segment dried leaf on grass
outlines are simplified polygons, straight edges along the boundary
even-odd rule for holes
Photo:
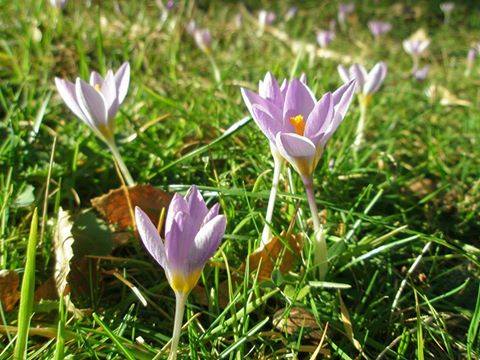
[[[451,92],[446,88],[440,85],[433,84],[425,90],[425,93],[428,98],[433,101],[439,101],[442,106],[460,106],[469,107],[472,105],[470,101],[462,99],[458,97]]]
[[[436,187],[435,183],[430,179],[428,178],[423,178],[421,179],[415,180],[411,182],[408,184],[408,188],[412,193],[421,198],[422,198],[435,191]]]
[[[111,191],[104,195],[91,199],[92,206],[105,218],[107,222],[116,226],[121,230],[125,230],[134,227],[133,218],[133,211],[136,206],[140,207],[149,217],[155,225],[158,223],[161,212],[163,208],[167,208],[172,197],[171,195],[150,185],[137,185],[127,188],[119,188]]]
[[[8,312],[13,310],[20,297],[20,292],[18,291],[19,283],[19,278],[18,274],[14,271],[10,270],[0,270],[0,299],[3,310]]]
[[[70,272],[70,262],[74,256],[72,247],[74,240],[72,233],[73,224],[70,215],[60,207],[58,215],[57,225],[53,241],[55,256],[55,261],[54,276],[56,288],[59,295],[60,296],[66,295],[70,290],[68,286],[67,278]]]
[[[352,343],[357,350],[363,355],[363,350],[360,343],[359,342],[355,337],[354,335],[353,328],[350,318],[349,313],[342,299],[340,291],[338,291],[338,295],[339,299],[341,315],[341,320],[343,324],[345,332],[348,338]]]
[[[306,332],[305,336],[311,339],[320,340],[322,337],[322,331],[313,314],[313,313],[306,309],[301,307],[293,307],[290,309],[281,309],[276,312],[275,313],[272,321],[275,328],[280,331],[291,335],[303,328]]]
[[[216,301],[218,301],[218,305],[222,308],[225,308],[229,303],[228,286],[228,282],[225,280],[219,284],[218,289],[218,294],[215,295],[211,294],[208,289],[206,289],[202,285],[198,285],[194,287],[191,293],[196,304],[207,306],[211,305],[213,299],[209,298],[212,296],[215,296]]]
[[[251,271],[258,269],[258,280],[270,280],[273,270],[278,267],[281,272],[285,273],[291,270],[302,249],[303,241],[301,234],[287,234],[283,231],[279,237],[275,237],[263,247],[253,253],[249,257],[249,267]],[[245,269],[245,265],[243,265],[242,269]]]

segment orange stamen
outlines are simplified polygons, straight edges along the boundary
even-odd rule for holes
[[[294,117],[290,117],[290,122],[293,126],[297,134],[303,136],[304,134],[305,126],[305,122],[302,115],[298,115]]]

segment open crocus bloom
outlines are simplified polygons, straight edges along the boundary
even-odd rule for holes
[[[114,74],[112,70],[108,70],[107,74],[104,79],[99,73],[92,71],[89,83],[77,77],[75,83],[55,77],[56,86],[60,95],[66,104],[75,115],[92,129],[96,135],[108,143],[113,142],[114,126],[114,118],[120,105],[124,100],[128,91],[130,76],[130,67],[127,61]]]
[[[192,186],[185,197],[175,194],[169,206],[165,226],[165,243],[161,238],[156,227],[142,210],[136,206],[135,213],[136,224],[141,238],[146,248],[152,256],[164,270],[170,285],[176,293],[186,295],[191,291],[196,284],[207,261],[216,251],[224,234],[226,226],[226,217],[219,214],[219,204],[214,205],[209,211],[203,198],[196,187]]]
[[[381,21],[371,20],[373,21],[368,22],[368,26],[371,32],[374,37],[378,37],[388,32],[392,29],[392,25],[390,23]]]
[[[335,36],[335,32],[332,30],[319,30],[316,35],[317,42],[321,48],[325,48],[334,40]]]
[[[208,29],[196,28],[193,32],[193,36],[196,43],[199,48],[203,51],[207,53],[210,52],[212,39],[210,31]]]
[[[337,68],[340,76],[345,83],[347,83],[355,79],[357,88],[356,87],[356,91],[366,96],[369,96],[374,93],[378,91],[382,84],[386,76],[387,72],[387,65],[383,62],[378,62],[368,73],[365,67],[359,64],[354,64],[347,70],[343,65],[339,65]]]
[[[406,52],[411,55],[416,57],[420,55],[427,49],[430,44],[430,40],[426,39],[408,39],[403,41],[403,47]]]
[[[269,141],[273,152],[277,152],[284,158],[303,176],[311,176],[320,158],[326,144],[344,118],[353,97],[355,86],[354,80],[337,89],[334,93],[327,92],[318,102],[309,87],[299,79],[283,82],[282,86],[279,86],[277,80],[268,72],[263,82],[259,83],[259,94],[242,88],[242,94],[247,107],[255,121]]]

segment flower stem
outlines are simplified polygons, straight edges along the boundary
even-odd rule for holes
[[[274,162],[274,170],[272,183],[267,210],[265,218],[265,223],[262,234],[262,238],[261,247],[265,246],[270,240],[272,236],[271,225],[278,187],[279,181],[280,176],[284,161],[280,156],[273,154]]]
[[[355,135],[355,139],[353,145],[354,152],[356,153],[360,147],[363,141],[364,137],[365,124],[366,120],[367,106],[367,100],[366,96],[362,95],[361,94],[359,98],[360,110],[360,116]]]
[[[168,360],[176,360],[177,356],[177,351],[182,325],[185,306],[187,295],[182,293],[175,292],[176,300],[176,304],[174,324],[173,335],[172,335],[170,352]]]
[[[206,52],[206,53],[212,66],[213,71],[215,80],[217,84],[221,87],[222,83],[220,70],[219,69],[214,58],[210,52],[211,51]]]
[[[324,230],[319,218],[318,213],[318,209],[316,204],[313,186],[313,176],[301,176],[305,187],[306,194],[310,209],[313,223],[314,227],[314,236],[315,240],[314,245],[314,260],[315,264],[319,266],[319,273],[320,281],[324,279],[328,270],[328,263],[327,250],[328,252]]]
[[[108,141],[107,144],[111,151],[113,156],[119,167],[123,175],[128,186],[134,186],[135,182],[132,177],[125,163],[124,162],[122,157],[114,141]]]

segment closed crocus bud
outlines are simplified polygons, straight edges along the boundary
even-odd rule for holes
[[[50,5],[58,9],[62,9],[66,6],[67,2],[67,0],[50,0]]]
[[[200,49],[206,53],[210,53],[211,47],[212,39],[210,31],[207,29],[196,29],[193,34],[194,39],[197,45]]]
[[[54,78],[58,92],[65,103],[76,116],[94,131],[94,133],[107,143],[113,142],[113,138],[115,126],[114,119],[120,105],[124,100],[128,91],[130,76],[130,68],[129,63],[125,62],[115,73],[110,69],[104,79],[99,73],[95,72],[91,73],[89,84],[78,77],[74,83],[58,78]]]
[[[298,11],[298,8],[295,6],[291,6],[287,11],[285,15],[285,20],[288,21],[289,21],[294,18]]]
[[[185,197],[175,194],[169,206],[165,224],[165,240],[161,239],[156,227],[149,218],[140,208],[136,207],[135,212],[136,225],[140,236],[145,247],[151,255],[164,270],[168,281],[174,292],[186,295],[194,288],[206,263],[216,251],[224,235],[226,226],[226,219],[224,215],[219,215],[219,204],[214,205],[209,211],[202,196],[196,187],[192,186]]]
[[[387,72],[387,65],[383,62],[379,62],[368,72],[362,65],[358,64],[354,64],[347,70],[344,66],[340,65],[337,68],[337,69],[342,80],[347,83],[355,79],[357,86],[356,91],[361,94],[368,98],[374,93],[378,91],[385,79]]]
[[[430,65],[426,65],[421,68],[417,69],[412,72],[413,77],[418,81],[424,81],[427,77],[430,69]]]
[[[326,48],[332,42],[335,37],[335,32],[331,30],[319,30],[316,35],[317,42],[321,48]]]
[[[390,23],[381,21],[371,20],[373,21],[368,22],[368,26],[370,31],[375,38],[377,38],[384,34],[388,33],[392,28],[392,26]]]

